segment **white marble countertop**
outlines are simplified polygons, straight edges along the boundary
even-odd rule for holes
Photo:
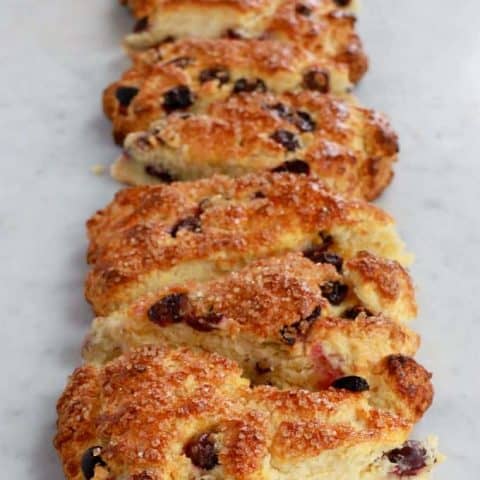
[[[131,18],[112,0],[50,1],[2,0],[0,7],[0,143],[3,147],[0,181],[1,302],[3,314],[0,357],[0,462],[2,479],[59,480],[63,477],[50,441],[54,433],[55,403],[68,375],[79,362],[79,347],[92,315],[83,298],[85,237],[84,220],[96,209],[104,206],[118,186],[106,176],[96,177],[88,169],[95,164],[108,164],[117,151],[110,141],[110,126],[101,114],[99,100],[101,89],[127,65],[119,48],[120,37],[131,27]],[[478,209],[480,187],[480,4],[474,1],[428,0],[364,0],[360,26],[371,60],[371,70],[357,92],[364,103],[388,112],[400,134],[402,149],[394,183],[379,203],[396,216],[400,229],[417,259],[413,272],[418,285],[421,315],[415,325],[424,337],[420,358],[434,373],[437,394],[435,404],[417,430],[419,436],[435,432],[449,461],[437,471],[436,479],[474,480],[480,478],[480,385],[477,363],[480,358],[480,308],[474,304],[480,285],[480,229]]]

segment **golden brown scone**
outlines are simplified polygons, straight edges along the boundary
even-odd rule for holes
[[[268,40],[202,39],[185,39],[170,43],[133,55],[134,66],[125,72],[120,79],[106,89],[103,96],[103,107],[106,114],[113,122],[114,139],[120,144],[128,133],[148,128],[151,122],[171,113],[188,111],[201,112],[215,100],[224,99],[233,93],[269,90],[276,93],[306,89],[322,92],[343,93],[352,86],[345,65],[330,59],[319,60],[305,50],[294,45]]]
[[[246,173],[267,170],[317,175],[332,189],[346,196],[375,199],[390,182],[393,175],[392,167],[397,158],[398,148],[397,136],[383,116],[373,111],[328,95],[307,91],[276,96],[268,93],[240,94],[212,103],[203,113],[173,114],[153,124],[148,131],[131,134],[126,139],[123,154],[112,167],[112,174],[118,180],[132,184],[152,184],[175,179],[190,180],[208,177],[218,173],[236,177]]]
[[[102,367],[86,365],[76,370],[58,404],[58,431],[55,441],[68,480],[190,480],[194,479],[253,480],[306,480],[331,479],[333,474],[336,480],[386,480],[404,477],[426,479],[438,456],[435,443],[406,442],[412,427],[411,422],[372,406],[370,398],[375,395],[372,391],[354,392],[339,387],[316,393],[301,390],[283,391],[267,386],[251,388],[236,364],[217,355],[193,350],[143,347]]]
[[[285,173],[262,173],[233,179],[219,175],[205,180],[126,189],[117,193],[112,203],[92,217],[87,224],[90,241],[88,260],[91,266],[86,285],[86,295],[97,314],[104,315],[130,302],[145,293],[184,283],[190,280],[205,281],[238,269],[253,260],[286,252],[327,248],[343,257],[347,262],[362,250],[403,263],[411,260],[396,232],[393,219],[382,210],[365,202],[342,199],[326,189],[318,179]]]
[[[131,49],[143,49],[165,41],[187,37],[206,38],[249,38],[270,39],[294,44],[311,52],[320,61],[326,60],[344,64],[348,70],[348,75],[352,83],[358,82],[368,68],[368,61],[363,49],[361,41],[355,30],[356,17],[350,11],[351,1],[315,0],[222,0],[218,1],[178,0],[158,0],[148,4],[126,0],[138,19],[134,33],[126,37],[126,45]]]
[[[399,368],[393,369],[384,359],[396,355],[404,359],[415,354],[419,344],[419,337],[408,329],[372,310],[368,298],[383,297],[387,312],[398,321],[404,320],[405,311],[415,303],[412,291],[396,292],[398,301],[384,296],[383,285],[378,285],[378,292],[365,297],[367,302],[362,302],[355,294],[355,287],[342,273],[342,258],[328,251],[316,252],[311,256],[317,263],[296,252],[253,262],[243,269],[209,282],[188,284],[147,294],[122,311],[95,320],[84,346],[84,356],[90,362],[103,363],[130,349],[147,344],[198,347],[218,353],[239,363],[246,375],[256,384],[269,383],[281,388],[306,388],[312,390],[326,388],[341,377],[353,376],[365,378],[372,390],[381,389],[380,399],[388,396],[389,401],[404,418],[418,419],[430,404],[432,393],[429,374],[412,359],[408,365],[412,367],[406,377]],[[383,261],[386,283],[396,283],[395,274],[389,278],[388,266],[394,262],[377,259],[369,254],[360,253],[352,260],[369,255],[378,268]],[[415,390],[415,396],[404,397],[403,392]],[[405,380],[409,388],[397,387]],[[406,308],[399,307],[403,302]]]

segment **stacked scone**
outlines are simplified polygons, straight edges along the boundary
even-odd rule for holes
[[[134,66],[104,91],[104,109],[114,126],[114,139],[125,147],[112,168],[113,177],[137,186],[120,191],[111,203],[88,220],[89,245],[86,296],[97,316],[83,345],[85,365],[76,370],[58,404],[58,433],[55,440],[68,480],[274,480],[382,480],[404,478],[426,479],[440,458],[433,437],[421,443],[408,437],[432,402],[431,374],[414,360],[420,338],[407,325],[417,314],[414,286],[406,268],[411,260],[388,214],[365,201],[376,198],[390,182],[398,150],[397,138],[384,116],[358,105],[349,92],[366,70],[367,61],[354,27],[353,3],[346,0],[126,0],[137,19],[135,30],[125,41]]]

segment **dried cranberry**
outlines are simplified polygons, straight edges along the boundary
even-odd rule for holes
[[[293,160],[286,161],[281,164],[273,169],[271,170],[274,172],[287,172],[297,174],[303,174],[310,175],[310,168],[309,164],[302,160],[298,159]]]
[[[203,316],[199,316],[191,315],[185,318],[185,322],[192,328],[198,331],[205,332],[209,332],[215,330],[220,322],[222,321],[223,315],[211,312]]]
[[[304,74],[303,79],[303,83],[305,88],[323,93],[328,93],[330,89],[330,76],[328,71],[321,69],[311,69]]]
[[[133,32],[135,33],[139,33],[147,30],[149,26],[148,16],[146,16],[144,17],[139,19],[135,24],[133,28]]]
[[[316,123],[313,119],[309,113],[302,111],[297,111],[293,120],[293,122],[298,129],[302,132],[310,132],[314,131],[316,127]]]
[[[188,108],[192,105],[194,101],[194,97],[191,91],[188,87],[184,85],[180,85],[164,93],[164,98],[163,107],[166,112],[170,113],[176,110]]]
[[[220,85],[230,82],[230,74],[228,70],[224,68],[213,68],[207,69],[202,71],[199,76],[199,82],[203,83],[214,80],[218,81]]]
[[[306,16],[310,16],[312,12],[312,9],[309,7],[303,4],[298,4],[296,7],[296,12],[301,15]]]
[[[96,466],[106,467],[106,463],[104,461],[101,456],[102,447],[98,446],[94,446],[86,450],[82,457],[81,462],[81,468],[83,475],[86,480],[92,479],[95,475],[95,470]]]
[[[130,104],[134,97],[139,93],[139,89],[137,87],[129,86],[121,86],[117,88],[115,95],[119,103],[122,107],[127,108]]]
[[[266,92],[267,88],[263,80],[259,79],[248,79],[242,78],[235,81],[233,89],[233,93],[248,92],[246,93],[257,91],[262,92]]]
[[[294,323],[290,325],[283,326],[280,330],[280,335],[283,342],[291,346],[295,344],[297,340],[298,336],[305,336],[308,332],[310,328],[313,323],[321,314],[321,307],[317,306],[309,316]]]
[[[414,441],[408,441],[400,448],[394,449],[387,453],[385,453],[390,462],[396,464],[394,471],[394,473],[401,477],[408,476],[415,476],[420,470],[426,466],[426,457],[427,453],[426,450],[420,442]]]
[[[334,2],[337,6],[341,7],[345,7],[351,4],[351,0],[334,0]]]
[[[179,68],[183,69],[190,65],[193,61],[192,58],[184,56],[185,57],[179,57],[174,59],[167,62],[166,65],[174,65]]]
[[[300,144],[295,134],[287,130],[276,130],[270,137],[276,142],[280,144],[288,151],[294,151],[299,148],[300,148]]]
[[[189,458],[195,466],[204,470],[210,470],[218,465],[218,455],[216,449],[214,436],[210,433],[204,433],[194,438],[187,443],[184,448],[185,455]]]
[[[168,184],[173,182],[174,180],[173,176],[167,171],[160,167],[156,165],[146,165],[144,169],[146,174],[159,179],[161,181]]]
[[[373,316],[373,313],[366,308],[360,305],[358,305],[346,310],[342,313],[342,317],[348,319],[353,320],[357,318],[360,314],[363,314],[368,317]]]
[[[184,293],[175,293],[167,296],[158,301],[149,308],[147,315],[150,321],[160,326],[166,326],[173,323],[178,323],[182,321],[184,317],[188,312],[189,306],[189,301],[188,296]]]
[[[186,230],[192,232],[197,233],[201,232],[201,219],[195,216],[191,216],[183,219],[176,223],[172,229],[170,233],[175,238],[180,230]]]
[[[361,392],[366,391],[370,389],[368,382],[364,378],[356,376],[346,376],[338,379],[333,382],[331,386],[336,389],[343,389],[348,390],[352,392]]]
[[[340,305],[343,300],[344,300],[348,293],[348,286],[336,281],[332,281],[326,283],[321,286],[322,295],[333,305]]]

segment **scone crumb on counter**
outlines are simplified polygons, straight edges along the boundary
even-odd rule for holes
[[[99,164],[95,164],[90,167],[90,172],[94,174],[99,176],[104,174],[105,173],[107,168],[105,167],[107,166]]]

